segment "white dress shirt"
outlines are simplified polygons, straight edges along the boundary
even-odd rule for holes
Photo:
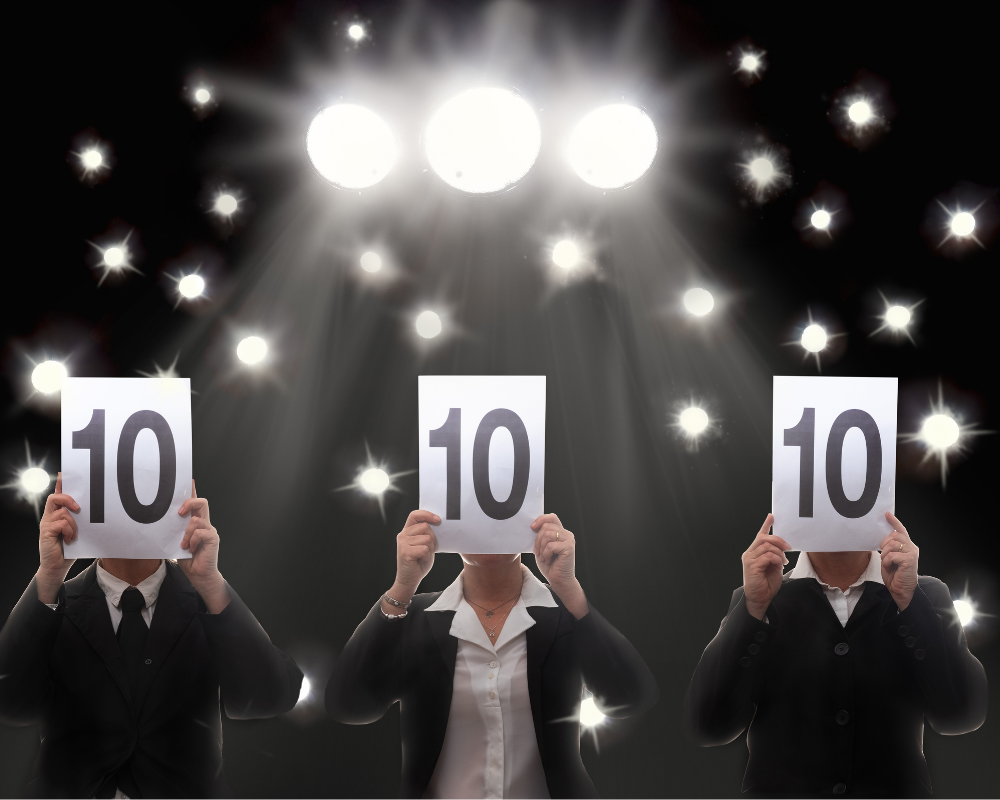
[[[815,578],[823,589],[824,593],[841,623],[845,627],[864,590],[863,585],[866,580],[884,584],[881,574],[881,555],[876,551],[872,551],[866,568],[859,578],[845,590],[826,584],[819,578],[812,565],[808,552],[802,551],[795,566],[788,574],[789,579]]]
[[[103,568],[99,559],[96,563],[96,579],[105,596],[114,632],[116,635],[123,613],[120,606],[121,595],[127,589],[132,585],[115,577]],[[134,587],[138,589],[143,595],[146,606],[139,612],[149,628],[150,626],[158,595],[166,574],[165,561],[161,559],[159,567],[154,573]],[[58,609],[58,604],[45,604],[54,610]]]
[[[441,752],[424,796],[430,798],[548,798],[549,794],[536,739],[527,682],[527,650],[526,631],[536,623],[526,610],[530,606],[557,607],[549,591],[523,564],[521,598],[510,611],[495,645],[491,643],[473,608],[464,598],[464,571],[426,611],[456,611],[449,633],[458,639],[451,708]]]

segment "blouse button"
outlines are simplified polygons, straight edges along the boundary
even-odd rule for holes
[[[488,695],[491,700],[494,699],[495,699],[496,695],[495,693],[496,692],[490,691]]]
[[[489,679],[493,679],[494,677],[494,673],[490,673],[488,676]]]
[[[496,669],[499,665],[498,661],[493,660],[489,664],[490,668]]]

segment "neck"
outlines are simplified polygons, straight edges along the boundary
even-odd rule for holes
[[[521,560],[519,555],[517,558],[504,564],[485,566],[466,563],[464,569],[464,591],[466,598],[483,605],[496,604],[512,598],[520,593],[522,584]]]
[[[160,559],[115,559],[103,558],[98,561],[103,569],[115,577],[133,586],[137,585],[156,572],[160,565]]]
[[[814,570],[821,581],[831,586],[839,587],[844,592],[858,579],[868,566],[871,555],[870,551],[846,551],[844,552],[809,552],[809,558]]]

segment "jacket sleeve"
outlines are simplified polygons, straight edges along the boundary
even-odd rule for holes
[[[580,661],[584,683],[594,696],[595,703],[601,712],[612,718],[626,718],[640,714],[652,708],[658,700],[659,692],[655,679],[635,647],[591,605],[589,613],[574,622],[573,631],[574,641]]]
[[[49,673],[49,660],[64,616],[61,610],[54,610],[39,601],[34,577],[11,612],[0,634],[0,722],[13,725],[26,725],[36,722],[41,718],[52,691]]]
[[[729,612],[716,635],[706,648],[692,678],[684,703],[684,727],[689,737],[699,745],[710,746],[729,743],[739,736],[751,722],[754,712],[752,696],[754,677],[775,627],[750,615],[746,607],[743,591],[742,586],[734,592]]]
[[[984,668],[968,649],[966,637],[946,584],[934,578],[921,577],[908,608],[883,622],[883,629],[899,650],[905,664],[914,672],[924,700],[924,713],[928,722],[937,733],[947,735],[962,734],[979,728],[986,719],[988,700],[988,686]]]
[[[220,614],[199,613],[199,617],[213,657],[220,670],[220,694],[227,716],[233,719],[251,719],[271,717],[289,711],[296,704],[303,676],[294,661],[272,644],[268,636],[254,616],[232,588],[226,584],[232,600]]]
[[[346,724],[365,724],[379,720],[400,697],[401,647],[404,629],[410,622],[409,615],[401,620],[385,620],[380,613],[381,598],[355,631],[336,661],[325,692],[325,703],[328,713],[335,719]]]

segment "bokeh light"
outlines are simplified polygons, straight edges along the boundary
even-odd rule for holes
[[[955,445],[960,437],[960,427],[954,418],[944,412],[932,415],[925,420],[921,428],[920,436],[930,448],[938,450],[945,450]]]
[[[112,246],[103,251],[103,262],[104,266],[113,269],[119,268],[125,264],[126,256],[124,248],[117,246]]]
[[[905,328],[909,323],[911,319],[911,313],[909,309],[903,306],[896,305],[891,306],[887,309],[884,317],[887,324],[891,327],[898,329]]]
[[[810,218],[810,222],[814,228],[826,231],[829,227],[832,219],[831,214],[827,211],[822,209],[818,209],[813,212]]]
[[[232,195],[227,193],[223,193],[217,196],[214,205],[214,210],[218,213],[224,216],[230,216],[235,213],[238,207],[238,200]]]
[[[372,494],[381,495],[388,487],[390,483],[390,477],[383,469],[375,467],[365,470],[360,477],[360,482],[363,489]]]
[[[97,170],[102,166],[104,159],[100,151],[95,148],[91,148],[80,153],[80,161],[85,170],[90,171]]]
[[[765,186],[773,179],[775,172],[774,164],[771,160],[763,156],[754,158],[749,164],[748,169],[751,179],[760,186]]]
[[[864,100],[860,100],[852,103],[848,109],[848,115],[850,119],[854,124],[859,126],[864,125],[872,121],[874,114],[870,103]]]
[[[376,273],[382,268],[382,259],[377,253],[369,251],[362,254],[360,258],[360,265],[364,271],[371,273]]]
[[[709,423],[709,419],[707,414],[703,409],[693,406],[684,410],[679,416],[679,425],[688,435],[695,436],[705,431]]]
[[[824,328],[814,323],[807,326],[804,330],[801,336],[801,344],[804,349],[811,353],[817,353],[821,351],[826,347],[828,339],[828,335]]]
[[[192,273],[181,278],[178,282],[178,290],[181,295],[186,298],[191,299],[201,296],[205,288],[205,281],[200,275]]]
[[[714,298],[710,292],[702,288],[693,288],[684,293],[683,300],[684,306],[688,312],[696,316],[704,316],[711,312],[715,303]]]
[[[267,354],[268,350],[267,343],[261,338],[257,336],[249,336],[240,341],[237,347],[237,357],[243,362],[249,365],[254,365],[263,361]]]
[[[21,485],[26,492],[37,495],[45,491],[51,483],[51,477],[46,470],[38,467],[30,467],[22,472],[20,478]]]
[[[572,240],[560,240],[554,247],[552,253],[552,261],[558,266],[564,269],[570,269],[576,266],[580,260],[580,252],[578,247]]]
[[[750,54],[742,55],[740,62],[740,69],[746,72],[754,73],[760,68],[760,60],[757,56]]]
[[[68,374],[65,366],[60,361],[48,360],[35,365],[31,375],[31,383],[36,390],[43,394],[49,394],[60,391]]]
[[[975,229],[976,225],[975,217],[970,212],[958,212],[951,218],[950,225],[951,231],[955,236],[964,237],[971,235]]]
[[[365,36],[365,29],[359,24],[356,23],[349,26],[347,32],[349,37],[356,42],[361,41]]]
[[[440,316],[432,310],[426,310],[418,315],[415,322],[415,327],[418,334],[422,337],[428,339],[434,338],[440,334],[442,330],[442,322]]]
[[[204,87],[200,87],[195,90],[193,95],[196,102],[201,105],[207,104],[212,98],[210,91]]]
[[[541,145],[541,131],[536,115],[528,103],[514,92],[504,88],[480,87],[466,90],[447,101],[432,117],[425,131],[426,154],[432,168],[448,185],[465,192],[478,194],[499,192],[510,187],[524,177],[535,162]]]
[[[315,169],[331,183],[346,189],[362,189],[380,182],[392,168],[397,158],[397,142],[388,125],[374,112],[361,106],[350,104],[338,104],[324,109],[314,118],[307,131],[306,142],[307,153]]]
[[[646,174],[655,159],[658,147],[657,129],[649,117],[641,108],[626,104],[615,104],[601,107],[587,114],[576,126],[569,140],[568,153],[569,162],[581,179],[593,186],[604,189],[617,189],[633,184]]]

